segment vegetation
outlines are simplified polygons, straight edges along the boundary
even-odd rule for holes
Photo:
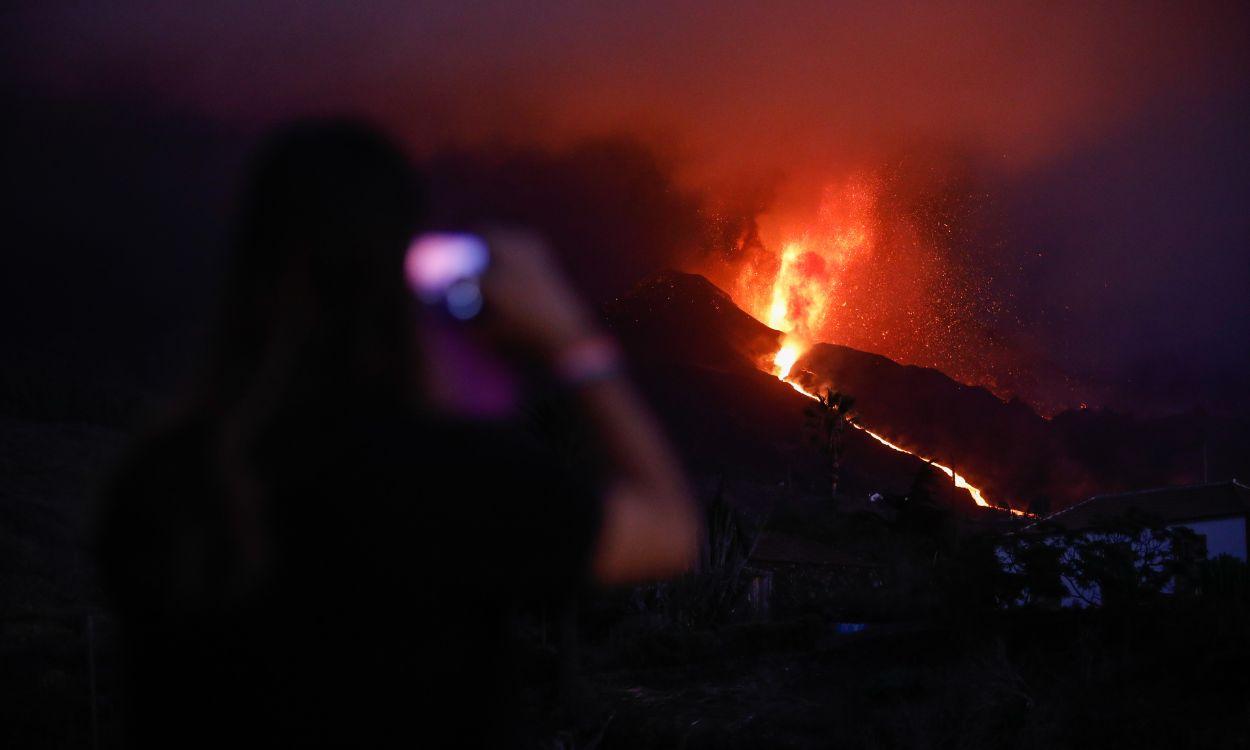
[[[962,525],[924,495],[923,475],[906,497],[893,499],[893,518],[837,512],[841,545],[867,537],[883,562],[877,574],[858,578],[800,566],[777,578],[772,619],[745,618],[740,608],[708,604],[741,601],[749,581],[740,562],[741,529],[719,488],[709,510],[709,553],[700,572],[636,602],[651,618],[603,622],[586,634],[583,712],[559,725],[557,747],[691,747],[892,748],[1235,747],[1250,708],[1250,574],[1245,563],[1227,557],[1204,561],[1192,535],[1139,516],[1119,519],[1092,537],[1047,529],[1051,536],[989,534]],[[1073,583],[1102,591],[1102,605],[1083,609],[1059,607]],[[871,622],[863,633],[839,635],[836,622]]]
[[[1131,606],[1156,600],[1163,596],[1193,592],[1199,584],[1199,563],[1205,556],[1205,546],[1197,535],[1185,527],[1170,527],[1157,520],[1136,513],[1106,522],[1097,529],[1072,531],[1058,528],[1040,528],[1029,534],[1010,535],[998,542],[997,557],[1004,571],[995,599],[1000,606]]]
[[[845,435],[850,423],[850,418],[855,401],[853,397],[828,388],[824,393],[817,395],[816,403],[808,407],[806,411],[807,424],[812,441],[825,452],[830,470],[830,492],[833,499],[837,498]]]

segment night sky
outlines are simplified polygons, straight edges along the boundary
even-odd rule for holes
[[[659,187],[710,203],[735,204],[742,195],[767,244],[778,227],[809,211],[822,186],[852,171],[883,171],[905,160],[975,204],[976,219],[951,262],[971,265],[989,324],[1037,363],[1117,388],[1119,406],[1132,399],[1245,406],[1250,352],[1250,165],[1245,134],[1250,131],[1250,9],[1243,4],[795,3],[536,3],[514,1],[471,4],[280,2],[215,3],[181,7],[159,2],[12,3],[2,19],[4,92],[16,103],[3,126],[9,274],[1,281],[10,361],[62,368],[84,362],[160,381],[164,358],[201,326],[242,154],[266,127],[296,115],[350,112],[373,117],[422,156],[477,150],[569,149],[588,139],[621,138],[652,152],[661,175],[639,170]],[[609,265],[613,279],[593,292],[606,296],[666,262],[698,270],[710,261],[675,235],[667,242]]]

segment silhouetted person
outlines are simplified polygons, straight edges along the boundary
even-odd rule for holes
[[[405,286],[404,255],[421,217],[419,188],[405,158],[380,135],[348,123],[309,123],[280,133],[258,155],[243,203],[218,334],[204,375],[177,415],[136,445],[108,488],[101,527],[102,571],[122,622],[127,661],[128,730],[135,745],[160,747],[330,744],[422,746],[420,740],[449,735],[454,745],[508,745],[513,741],[503,628],[509,608],[519,601],[565,595],[584,584],[624,582],[679,572],[692,557],[697,524],[682,478],[651,418],[620,374],[613,349],[552,265],[541,242],[521,234],[490,235],[491,265],[481,282],[489,314],[469,325],[434,322]],[[604,470],[573,477],[499,419],[465,416],[464,397],[475,381],[442,348],[449,332],[500,359],[546,370],[591,427]]]

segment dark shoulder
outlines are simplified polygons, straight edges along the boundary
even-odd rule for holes
[[[125,498],[136,499],[154,491],[169,489],[171,485],[183,483],[204,473],[210,460],[210,429],[204,420],[189,418],[168,424],[140,437],[126,450],[106,481],[105,492],[107,498],[115,502]]]
[[[103,584],[116,605],[129,612],[152,606],[156,599],[166,594],[170,561],[177,558],[178,548],[188,537],[180,531],[204,527],[204,518],[211,513],[207,495],[211,484],[208,478],[209,431],[203,423],[187,420],[153,431],[135,440],[107,477],[102,487],[94,531],[97,560]]]
[[[487,420],[465,419],[414,411],[394,411],[362,414],[347,424],[348,433],[369,448],[381,454],[391,453],[397,448],[417,449],[417,455],[434,460],[444,460],[474,456],[479,457],[541,451],[541,447],[520,423],[509,420]]]

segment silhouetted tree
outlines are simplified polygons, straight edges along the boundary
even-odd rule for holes
[[[812,438],[828,456],[831,475],[830,487],[832,499],[836,500],[845,435],[850,423],[850,415],[855,402],[855,398],[832,389],[826,389],[825,394],[817,396],[817,403],[809,406],[806,412],[808,426],[812,433]]]
[[[1246,603],[1250,603],[1250,568],[1245,561],[1224,554],[1207,560],[1203,560],[1198,564],[1196,577],[1199,593],[1211,598]]]
[[[1000,539],[996,553],[1005,573],[1003,593],[999,598],[1002,606],[1057,606],[1064,603],[1085,606],[1125,607],[1152,601],[1164,595],[1190,595],[1201,588],[1206,547],[1204,539],[1185,527],[1169,527],[1163,522],[1132,511],[1123,516],[1103,521],[1097,528],[1068,530],[1052,525],[1040,525],[1033,533],[1010,534]]]
[[[1164,593],[1185,593],[1193,590],[1198,574],[1198,561],[1206,556],[1205,541],[1186,527],[1169,527],[1158,519],[1131,511],[1123,516],[1106,521],[1097,529],[1068,532],[1063,539],[1064,550],[1061,559],[1063,581],[1074,598],[1087,605],[1130,606],[1154,599]]]
[[[1064,551],[1063,544],[1047,543],[1042,536],[1011,534],[999,539],[995,552],[1002,574],[995,583],[995,602],[1002,607],[1033,607],[1054,608],[1060,606],[1067,593],[1063,580],[1063,565],[1061,561]]]
[[[897,528],[911,539],[914,553],[936,562],[938,555],[949,556],[956,544],[956,533],[949,509],[939,501],[940,486],[946,480],[945,475],[927,464],[916,473],[912,486],[900,505],[895,523]]]

